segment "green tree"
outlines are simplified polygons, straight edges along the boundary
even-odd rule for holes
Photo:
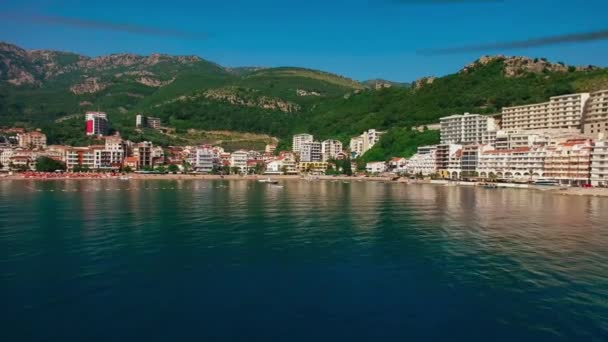
[[[125,166],[122,170],[123,172],[128,173],[132,173],[133,171],[131,167],[129,166]]]
[[[174,174],[178,172],[179,171],[179,167],[178,166],[174,164],[170,164],[167,169],[169,172]]]
[[[191,167],[190,163],[185,160],[182,162],[183,172],[184,173],[186,174],[190,172],[191,168]]]
[[[254,172],[255,174],[260,175],[264,174],[265,170],[266,169],[264,164],[262,163],[257,163],[254,168]]]
[[[348,158],[343,161],[342,171],[343,173],[344,174],[348,176],[352,176],[353,174],[351,162],[350,158]]]
[[[48,157],[44,156],[43,156],[36,159],[35,167],[37,171],[42,172],[53,172],[57,170],[65,171],[66,167],[64,163]]]
[[[281,167],[281,171],[283,175],[286,175],[288,172],[288,167],[285,165]]]

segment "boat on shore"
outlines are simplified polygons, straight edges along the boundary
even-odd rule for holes
[[[262,179],[258,180],[258,182],[263,183],[269,184],[273,184],[275,185],[279,183],[277,180],[273,180],[269,178],[265,179]]]
[[[538,179],[533,182],[534,185],[541,186],[560,186],[560,185],[559,181],[551,179]]]

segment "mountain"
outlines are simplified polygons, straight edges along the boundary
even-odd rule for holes
[[[131,139],[150,139],[158,143],[171,143],[175,141],[156,132],[138,132],[134,130],[134,115],[139,112],[160,117],[164,125],[175,127],[179,133],[191,128],[203,130],[224,130],[270,134],[285,139],[295,132],[310,132],[320,139],[334,137],[347,142],[350,137],[370,128],[393,130],[386,140],[412,142],[433,140],[414,136],[401,140],[405,128],[436,122],[441,116],[466,112],[486,114],[497,113],[504,106],[546,101],[550,96],[608,88],[608,69],[590,66],[575,67],[538,58],[497,56],[484,56],[453,74],[437,77],[426,77],[407,84],[378,80],[359,82],[331,73],[295,67],[266,68],[262,67],[226,68],[196,56],[186,56],[117,54],[97,57],[89,57],[71,53],[45,50],[25,50],[11,44],[1,43],[0,51],[0,125],[17,125],[43,128],[52,142],[80,143],[82,138],[82,115],[86,110],[101,109],[108,112],[114,129]],[[384,144],[385,153],[400,151],[412,151],[411,146],[406,149],[393,148]],[[290,140],[282,139],[282,148]]]
[[[410,88],[385,88],[377,91],[365,90],[344,98],[329,99],[320,103],[307,115],[298,130],[306,130],[324,136],[339,133],[341,137],[346,137],[371,127],[386,129],[394,127],[411,127],[436,122],[443,116],[465,112],[485,114],[499,113],[502,107],[546,101],[552,96],[584,91],[591,91],[608,88],[608,69],[591,66],[577,67],[525,57],[484,56],[453,74],[441,77],[427,77],[413,82]]]

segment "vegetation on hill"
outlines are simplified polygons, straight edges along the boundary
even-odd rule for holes
[[[263,133],[280,138],[279,148],[287,147],[293,133],[309,132],[319,139],[336,138],[347,144],[351,137],[371,128],[390,131],[376,150],[370,152],[366,159],[385,159],[392,155],[406,155],[412,152],[417,144],[431,142],[435,132],[413,133],[404,128],[437,122],[442,116],[466,112],[486,114],[497,113],[505,106],[545,101],[551,96],[581,91],[594,91],[608,86],[608,69],[589,67],[570,67],[563,64],[521,57],[484,57],[452,75],[415,81],[408,87],[376,88],[373,84],[389,81],[374,80],[366,85],[334,74],[299,68],[225,68],[197,57],[156,55],[144,56],[125,54],[91,58],[74,54],[49,51],[27,51],[9,44],[0,44],[0,126],[17,125],[31,128],[40,127],[48,134],[50,143],[84,144],[89,141],[82,133],[82,115],[85,111],[100,109],[108,113],[114,130],[129,138],[150,140],[159,144],[170,144],[188,141],[183,135],[189,128]],[[135,131],[134,117],[139,112],[162,118],[164,125],[174,127],[178,132],[170,137],[151,130]]]
[[[387,161],[393,157],[403,157],[408,158],[415,154],[418,146],[432,145],[439,143],[439,131],[431,130],[427,130],[420,132],[407,128],[394,128],[389,130],[383,135],[378,143],[363,155],[361,159],[363,162],[382,161]]]

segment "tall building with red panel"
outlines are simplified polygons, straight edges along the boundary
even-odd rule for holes
[[[107,116],[107,114],[103,112],[87,112],[85,117],[86,123],[85,129],[86,135],[90,136],[95,135],[106,135],[109,127]]]

